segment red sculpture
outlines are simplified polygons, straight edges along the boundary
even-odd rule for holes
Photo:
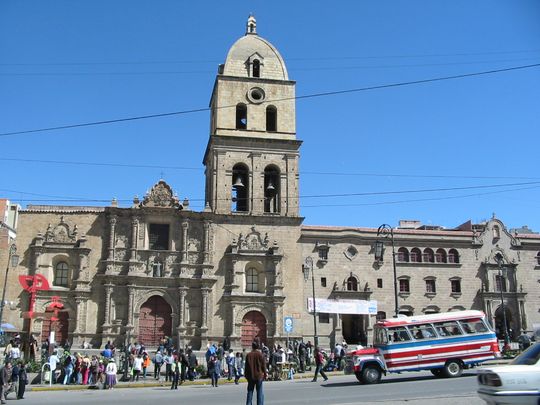
[[[34,308],[36,297],[37,291],[50,289],[47,279],[41,274],[34,275],[19,275],[19,282],[24,290],[28,292],[30,297],[29,307],[29,311],[24,315],[30,319],[34,317]]]

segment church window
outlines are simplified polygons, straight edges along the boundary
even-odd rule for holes
[[[277,131],[277,110],[275,106],[268,106],[266,109],[266,131],[270,132],[274,132]]]
[[[54,283],[53,283],[55,286],[68,287],[69,265],[65,262],[60,262],[56,264],[54,278]]]
[[[503,276],[496,275],[496,291],[499,292],[505,292],[507,291],[506,282],[506,278]]]
[[[259,277],[258,272],[256,268],[248,268],[246,272],[246,292],[259,292]]]
[[[447,259],[448,263],[459,263],[459,256],[457,250],[453,249],[450,249],[448,253]]]
[[[149,224],[149,250],[169,250],[169,224]]]
[[[153,263],[152,269],[153,271],[153,277],[163,277],[163,263],[157,260]]]
[[[381,278],[377,278],[377,288],[383,288],[383,279]]]
[[[410,286],[409,279],[407,278],[400,278],[399,281],[399,292],[402,293],[410,293]]]
[[[493,228],[493,239],[500,239],[500,229],[498,225],[494,225]]]
[[[432,293],[432,294],[436,293],[436,280],[431,278],[425,280],[426,289],[426,293]]]
[[[236,107],[236,129],[247,129],[247,106],[242,103],[238,103]]]
[[[321,277],[321,287],[327,287],[327,281],[326,277]]]
[[[253,62],[253,77],[259,78],[260,76],[260,61],[257,59],[256,58]]]
[[[280,213],[280,178],[279,171],[276,167],[272,166],[268,166],[264,172],[264,213]]]
[[[352,277],[352,276],[347,279],[347,291],[358,291],[358,282],[355,277]]]
[[[237,212],[245,212],[249,211],[249,201],[248,197],[249,181],[248,170],[246,166],[242,164],[238,164],[233,167],[232,176],[232,211]]]
[[[460,294],[461,292],[461,279],[457,278],[455,278],[450,280],[451,282],[451,293],[456,294]]]
[[[422,257],[421,256],[421,252],[418,248],[415,248],[411,249],[410,257],[410,261],[413,262],[421,262]]]
[[[409,262],[409,252],[406,247],[402,247],[398,249],[397,258],[398,261],[401,262]]]
[[[435,261],[434,254],[433,250],[429,248],[425,248],[423,254],[423,262],[432,263]]]
[[[436,250],[435,259],[437,263],[445,263],[447,262],[447,258],[446,251],[443,249],[441,248]]]

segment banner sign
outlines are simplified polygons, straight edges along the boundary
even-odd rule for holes
[[[377,300],[372,300],[368,301],[364,300],[339,300],[321,299],[317,298],[315,301],[316,305],[316,313],[331,313],[346,314],[377,315]],[[308,312],[313,312],[313,298],[308,298]]]

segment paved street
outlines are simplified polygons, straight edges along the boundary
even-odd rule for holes
[[[383,379],[382,384],[367,386],[359,385],[353,376],[334,376],[327,382],[312,383],[309,379],[278,382],[266,382],[264,386],[265,394],[265,404],[308,404],[313,405],[392,404],[424,405],[431,404],[454,404],[458,401],[470,405],[479,405],[484,403],[476,396],[476,383],[474,371],[456,379],[436,379],[429,373],[422,372],[391,376]],[[51,403],[58,404],[97,404],[128,403],[132,404],[167,403],[228,404],[245,404],[246,384],[223,384],[215,389],[209,385],[180,387],[178,391],[172,391],[165,387],[151,388],[120,388],[110,391],[91,390],[46,392],[28,392],[24,401],[26,405]]]

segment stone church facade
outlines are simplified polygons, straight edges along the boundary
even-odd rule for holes
[[[50,288],[36,290],[33,318],[21,316],[19,328],[47,340],[52,329],[58,343],[68,340],[76,345],[85,341],[99,347],[109,340],[122,344],[129,338],[153,347],[163,335],[172,336],[178,344],[199,348],[229,336],[233,347],[248,346],[255,336],[269,344],[286,340],[283,325],[285,316],[294,318],[292,337],[314,340],[313,319],[306,306],[312,294],[311,273],[317,298],[375,300],[378,304],[378,315],[318,314],[316,318],[320,343],[327,346],[336,342],[369,343],[375,318],[394,315],[394,282],[391,249],[386,239],[386,257],[375,259],[374,248],[378,229],[362,228],[304,226],[299,210],[299,162],[301,141],[295,136],[295,82],[289,79],[285,62],[275,47],[257,34],[256,20],[250,16],[244,36],[231,47],[224,64],[219,67],[211,98],[211,130],[203,162],[206,175],[204,211],[191,211],[188,200],[179,201],[170,185],[160,179],[142,199],[135,198],[131,207],[119,207],[115,201],[108,207],[30,206],[20,212],[17,240],[21,261],[13,275],[45,278]],[[434,227],[404,226],[394,228],[399,313],[416,314],[473,308],[485,310],[497,328],[501,328],[501,288],[510,328],[516,332],[540,322],[539,267],[540,235],[529,233],[510,233],[499,219],[494,218],[482,224],[467,224],[452,230]],[[19,289],[20,312],[23,316],[29,309],[29,294]],[[307,257],[312,257],[313,269],[306,265]],[[54,311],[54,302],[62,302]]]

